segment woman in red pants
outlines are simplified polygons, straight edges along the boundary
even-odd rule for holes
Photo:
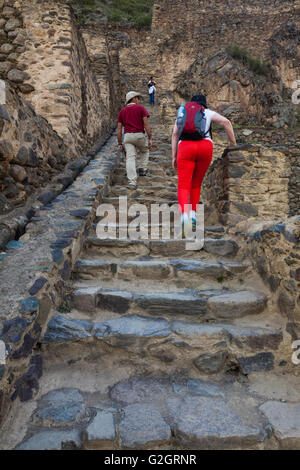
[[[196,225],[196,213],[200,198],[201,187],[204,176],[209,167],[212,160],[213,148],[213,144],[211,136],[211,123],[214,122],[224,127],[227,134],[230,146],[235,146],[236,142],[232,125],[228,119],[214,111],[207,109],[206,98],[203,94],[192,96],[191,103],[186,104],[185,109],[195,108],[200,109],[204,118],[202,121],[202,136],[198,131],[190,133],[186,132],[187,126],[186,124],[181,134],[182,129],[178,129],[178,121],[176,120],[173,131],[172,138],[172,165],[174,169],[177,167],[178,179],[178,201],[181,213],[182,230],[182,234],[190,223],[194,229]]]

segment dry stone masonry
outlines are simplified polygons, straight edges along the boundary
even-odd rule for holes
[[[14,64],[15,75],[1,71],[6,87],[6,102],[0,105],[0,340],[5,343],[7,359],[0,367],[0,449],[48,449],[300,449],[300,366],[292,361],[292,342],[300,338],[300,264],[299,133],[283,117],[288,110],[297,124],[297,108],[289,105],[292,83],[299,72],[296,17],[297,2],[276,0],[273,6],[257,0],[251,3],[197,0],[165,0],[154,4],[152,29],[139,31],[123,26],[91,24],[79,28],[71,7],[63,2],[43,1],[0,2],[2,27],[0,64]],[[228,149],[224,131],[214,128],[214,159],[205,179],[201,199],[205,206],[204,247],[194,251],[186,250],[186,241],[174,238],[174,226],[168,239],[117,237],[123,228],[118,197],[127,196],[129,204],[141,203],[148,211],[152,203],[171,205],[177,201],[176,174],[171,167],[171,132],[178,105],[196,91],[208,93],[212,106],[236,120],[238,147]],[[125,161],[116,148],[116,133],[111,131],[127,90],[136,89],[147,96],[147,80],[152,74],[157,81],[157,102],[150,115],[153,138],[148,175],[139,177],[136,191],[126,187]],[[255,75],[229,57],[223,47],[236,42],[273,64],[273,80]],[[97,228],[102,222],[96,212],[100,203],[111,204],[117,215],[116,224],[110,224],[111,236],[103,240],[97,236]],[[263,102],[252,101],[252,93],[266,98],[266,128],[253,122],[252,116],[262,117]],[[21,71],[25,73],[21,82],[12,81]],[[129,215],[128,222],[137,223],[137,214]]]
[[[22,61],[22,56],[26,49],[26,42],[27,34],[21,9],[21,2],[8,0],[4,0],[0,2],[0,45],[0,78],[8,81],[17,90],[25,94],[32,92],[34,88],[30,82],[30,76],[26,70],[26,63]]]

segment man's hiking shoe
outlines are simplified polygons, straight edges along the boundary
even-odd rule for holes
[[[139,176],[146,176],[148,172],[149,171],[140,168],[139,170],[138,168],[138,172]]]
[[[127,187],[130,189],[136,189],[137,188],[137,184],[135,183],[128,183]]]

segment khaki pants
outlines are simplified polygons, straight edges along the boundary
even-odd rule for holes
[[[126,133],[124,136],[124,145],[126,153],[126,167],[127,177],[130,183],[136,184],[137,179],[136,166],[136,159],[138,153],[139,155],[139,167],[146,171],[148,165],[149,155],[148,143],[146,137],[144,133]]]

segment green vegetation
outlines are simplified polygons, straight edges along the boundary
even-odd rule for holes
[[[110,16],[108,17],[109,21],[116,22],[130,22],[133,26],[138,28],[149,27],[151,26],[152,16],[152,9],[153,1],[145,0],[112,0],[112,8]]]
[[[249,52],[244,49],[240,48],[238,45],[234,44],[234,45],[227,48],[227,52],[235,59],[241,62],[252,71],[260,75],[267,75],[270,70],[269,64],[268,64],[258,57],[252,57]]]
[[[153,0],[69,0],[75,10],[77,18],[80,23],[84,23],[87,21],[97,21],[105,18],[108,22],[128,24],[139,29],[144,28],[150,28],[152,20],[152,12]]]

